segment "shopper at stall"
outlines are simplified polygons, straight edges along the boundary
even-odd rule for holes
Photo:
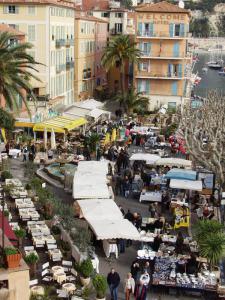
[[[191,256],[189,260],[187,261],[186,270],[188,274],[196,274],[198,270],[198,263],[196,257],[194,253],[191,253],[190,257]]]
[[[133,274],[129,273],[128,272],[127,277],[125,280],[125,285],[124,289],[125,293],[125,298],[126,300],[130,300],[131,293],[132,294],[134,294],[135,285],[135,281],[133,277],[132,279],[132,275]]]
[[[150,280],[150,275],[146,272],[144,272],[141,276],[135,292],[135,300],[146,300],[147,296],[147,291]]]
[[[140,267],[139,263],[136,261],[134,261],[131,266],[131,273],[133,278],[134,278],[135,282],[136,284],[139,278],[140,268]]]
[[[123,181],[123,193],[125,198],[128,198],[129,197],[130,189],[130,184],[128,176],[125,176],[124,180]]]
[[[108,273],[107,280],[108,285],[110,290],[111,296],[111,300],[118,300],[118,287],[120,283],[120,277],[118,273],[116,272],[114,268],[112,268],[110,273]]]
[[[159,233],[154,239],[152,246],[152,249],[157,252],[158,251],[160,246],[162,242],[162,239]]]
[[[179,231],[177,235],[177,238],[175,246],[175,250],[177,254],[183,254],[184,243],[184,239],[181,231]]]

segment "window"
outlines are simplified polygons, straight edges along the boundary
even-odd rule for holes
[[[107,18],[108,16],[109,18],[109,12],[101,12],[101,17]]]
[[[35,15],[36,11],[36,7],[34,6],[28,6],[28,15]]]
[[[19,13],[19,9],[18,6],[12,5],[8,5],[10,6],[4,6],[3,11],[4,13],[13,14],[18,14]]]
[[[147,62],[142,62],[144,63],[140,63],[139,66],[140,71],[144,71],[149,72],[150,70],[150,64]]]
[[[174,31],[174,36],[180,36],[180,24],[175,24]]]
[[[28,41],[32,42],[35,41],[35,25],[28,25]]]
[[[123,17],[123,13],[117,12],[115,14],[116,19],[117,18],[122,18]]]
[[[115,34],[120,33],[122,33],[122,23],[115,23]]]
[[[16,30],[19,30],[19,25],[13,24],[8,24],[8,25]]]

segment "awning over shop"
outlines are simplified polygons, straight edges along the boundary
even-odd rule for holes
[[[111,113],[108,111],[107,111],[100,109],[96,108],[92,110],[88,113],[88,117],[89,116],[95,119],[95,120],[100,118],[101,116],[106,115],[109,117],[110,117]]]
[[[155,164],[161,166],[159,165],[164,166],[169,166],[186,167],[190,167],[191,169],[192,163],[190,160],[181,159],[179,158],[170,157],[172,158],[161,158],[158,160],[157,160]]]
[[[109,239],[115,239],[120,238],[125,239],[140,240],[140,235],[136,228],[132,223],[127,220],[123,218],[122,214],[119,208],[113,200],[107,199],[95,199],[91,200],[81,200],[77,201],[83,216],[87,221],[95,234],[98,240]]]
[[[71,118],[64,116],[60,116],[45,121],[40,123],[36,123],[33,128],[34,131],[44,131],[45,129],[49,132],[51,132],[53,128],[53,131],[59,133],[65,133],[83,125],[87,122],[85,118],[79,118],[77,119]]]
[[[14,232],[9,224],[8,220],[7,218],[3,216],[4,226],[4,232],[6,237],[10,240],[13,245],[17,245],[17,242],[18,240]],[[2,221],[2,214],[0,214],[0,229],[2,229],[3,222]]]
[[[94,109],[98,108],[102,108],[104,105],[105,104],[99,101],[97,101],[93,99],[86,99],[88,100],[81,101],[76,103],[76,107],[77,106],[84,108],[93,110]]]
[[[166,173],[165,178],[170,179],[177,179],[188,180],[192,180],[192,181],[196,180],[197,176],[197,175],[196,171],[191,170],[181,169],[174,168],[167,172],[167,175]]]
[[[202,191],[202,181],[198,180],[195,181],[191,180],[185,180],[171,179],[170,183],[170,187],[172,188],[188,190],[201,191]]]
[[[137,153],[133,154],[130,158],[131,161],[145,161],[149,164],[153,164],[158,160],[160,159],[160,156],[152,154],[146,153]]]

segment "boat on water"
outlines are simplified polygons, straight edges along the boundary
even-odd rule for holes
[[[210,60],[207,64],[208,67],[212,69],[221,69],[223,66],[224,61],[221,59],[217,60]]]
[[[207,67],[203,67],[202,70],[203,73],[207,73],[208,72],[208,68]]]
[[[220,76],[225,76],[225,68],[224,66],[223,70],[222,70],[218,72]]]

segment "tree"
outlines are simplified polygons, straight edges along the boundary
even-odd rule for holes
[[[102,63],[104,67],[108,70],[116,66],[119,67],[120,75],[120,89],[123,96],[125,92],[125,67],[126,63],[132,63],[137,62],[137,61],[140,56],[140,50],[136,47],[136,43],[131,41],[129,36],[127,35],[120,35],[110,40],[106,48],[105,49],[102,59]]]
[[[223,13],[224,14],[220,14],[218,18],[218,20],[216,24],[218,29],[218,35],[221,36],[225,36],[225,14]]]
[[[10,41],[16,39],[15,35],[5,32],[0,33],[0,92],[0,101],[2,97],[5,99],[6,105],[12,110],[19,109],[17,99],[18,95],[20,96],[28,111],[29,111],[26,99],[26,93],[30,95],[31,98],[35,100],[35,97],[32,91],[32,87],[30,83],[30,79],[33,78],[39,81],[41,81],[34,75],[34,71],[37,71],[34,66],[38,64],[31,55],[29,55],[26,51],[32,48],[32,45],[28,43],[21,43],[15,44]]]
[[[115,98],[120,104],[120,106],[122,106],[127,114],[137,113],[140,114],[145,114],[148,109],[149,99],[143,96],[144,95],[140,92],[136,92],[134,88],[132,88],[128,90],[128,92],[123,95],[124,94],[118,94]]]
[[[11,131],[14,127],[14,123],[15,121],[11,114],[7,112],[1,108],[0,109],[0,127],[3,128],[4,128]]]
[[[204,17],[196,19],[192,19],[190,23],[190,32],[192,32],[193,36],[209,37],[211,29],[211,28],[208,17]]]
[[[133,1],[131,0],[122,0],[121,2],[121,6],[128,9],[132,9],[133,3]]]
[[[186,143],[186,147],[195,162],[203,167],[216,174],[216,179],[220,186],[225,188],[225,97],[215,92],[210,92],[202,105],[196,109],[191,108],[190,104],[186,105],[181,112],[179,126],[183,134]]]

